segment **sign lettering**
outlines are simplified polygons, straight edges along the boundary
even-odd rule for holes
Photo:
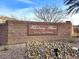
[[[52,35],[57,34],[57,25],[45,25],[39,24],[41,25],[33,24],[29,24],[29,33],[27,34],[32,35]]]

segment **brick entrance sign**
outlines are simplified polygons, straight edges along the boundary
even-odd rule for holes
[[[1,24],[0,25],[0,44],[13,44],[24,43],[28,41],[44,41],[51,40],[60,39],[72,37],[72,29],[73,31],[72,27],[73,29],[72,23],[68,21],[63,23],[57,23],[43,22],[35,22],[25,21],[11,20],[7,20],[5,23]]]
[[[41,23],[41,24],[36,23],[34,24],[29,24],[28,29],[28,35],[57,35],[57,31],[58,33],[57,29],[57,25],[44,23],[45,24]]]

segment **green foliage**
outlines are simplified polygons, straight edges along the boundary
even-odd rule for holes
[[[64,0],[65,5],[68,5],[69,7],[67,9],[68,14],[74,14],[79,12],[79,0]]]

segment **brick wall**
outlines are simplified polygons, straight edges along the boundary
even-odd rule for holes
[[[33,35],[29,36],[31,35],[28,36],[28,25],[32,24],[30,23],[37,24],[35,23],[39,24],[37,23],[45,25],[44,24],[46,23],[41,22],[43,23],[39,22],[30,22],[16,21],[9,21],[7,22],[8,24],[8,44],[12,43],[10,44],[19,43],[20,43],[28,41],[36,40],[41,41],[49,40],[57,38],[57,39],[60,38],[65,38],[70,37],[72,32],[71,33],[72,28],[72,24],[70,23],[58,23],[53,25],[56,25],[58,27],[57,30],[57,34],[55,35]]]
[[[4,24],[0,24],[0,44],[5,44],[8,42],[7,38],[8,40],[8,36],[7,33],[8,35],[8,31],[7,28],[8,30],[7,24],[3,23]]]
[[[0,34],[0,36],[3,36],[4,38],[2,38],[0,40],[2,40],[2,43],[3,41],[6,42],[7,44],[17,44],[17,43],[23,43],[28,41],[36,41],[37,40],[37,41],[47,41],[47,40],[54,40],[54,39],[63,39],[63,38],[68,38],[71,37],[71,34],[72,34],[72,24],[70,22],[66,22],[66,23],[45,23],[45,22],[27,22],[27,21],[8,20],[8,21],[7,20],[4,26],[1,25],[1,27],[3,27],[5,29],[3,30],[4,32],[1,32],[1,33],[4,33],[3,35]],[[29,29],[28,29],[29,28],[28,26],[31,24],[39,24],[39,25],[45,25],[45,24],[48,24],[46,26],[48,26],[49,24],[52,24],[52,27],[53,25],[57,26],[57,34],[54,35],[49,35],[48,33],[47,35],[28,35]],[[7,30],[7,29],[9,29]],[[5,31],[7,31],[5,32]],[[4,35],[4,34],[6,34]],[[1,30],[1,29],[0,30]],[[1,42],[0,43],[1,43]]]

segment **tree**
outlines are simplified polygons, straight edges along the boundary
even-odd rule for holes
[[[74,14],[79,12],[79,0],[64,0],[65,5],[66,5],[70,6],[67,8],[68,14],[71,14],[69,13]]]
[[[51,8],[53,7],[48,7],[44,6],[44,7],[37,9],[36,8],[34,13],[37,17],[45,22],[61,22],[62,20],[61,19],[65,17],[66,13],[65,15],[64,11],[56,7]]]
[[[11,17],[9,16],[0,16],[0,23],[4,23],[8,20],[16,20],[18,19],[12,16]]]

